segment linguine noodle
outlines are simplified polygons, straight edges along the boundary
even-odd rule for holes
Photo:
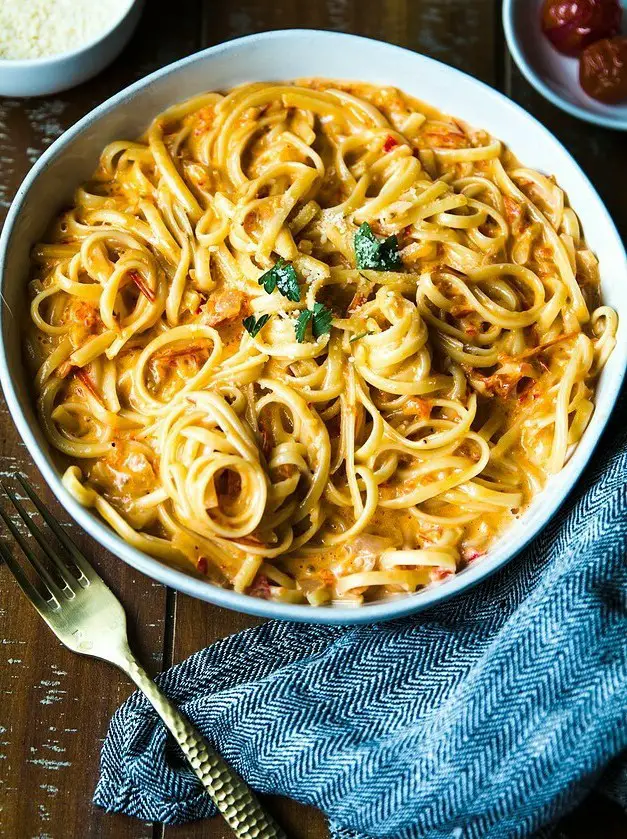
[[[354,604],[405,594],[448,577],[481,554],[563,465],[593,415],[594,381],[613,348],[618,316],[600,303],[597,261],[584,241],[577,218],[554,179],[520,165],[499,141],[387,87],[306,79],[295,84],[248,84],[226,94],[208,93],[173,107],[158,116],[140,141],[117,141],[104,148],[97,171],[33,252],[34,272],[27,351],[35,372],[39,416],[49,442],[65,457],[64,485],[81,504],[93,508],[133,547],[242,592],[289,602]]]

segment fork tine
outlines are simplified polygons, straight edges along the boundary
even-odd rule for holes
[[[28,579],[20,566],[15,560],[3,540],[0,539],[0,555],[4,561],[7,567],[26,596],[37,610],[43,614],[51,609],[51,605],[49,601],[45,600]]]
[[[4,481],[0,481],[0,483],[29,531],[44,552],[54,565],[59,575],[69,590],[74,594],[78,582],[76,578],[72,576],[65,564],[45,538],[37,524],[28,514],[10,486],[6,485]]]
[[[59,541],[71,556],[76,566],[90,582],[100,579],[91,565],[80,551],[76,545],[50,513],[37,496],[31,486],[21,474],[17,473],[16,477],[43,519],[53,532]]]
[[[28,559],[34,569],[38,574],[49,590],[52,596],[61,604],[64,598],[62,591],[58,585],[53,579],[47,570],[30,548],[28,543],[10,519],[4,509],[0,505],[0,516]]]

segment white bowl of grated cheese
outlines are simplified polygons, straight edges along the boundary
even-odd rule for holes
[[[0,95],[18,97],[42,96],[57,93],[80,84],[98,73],[114,60],[128,42],[140,18],[143,0],[34,0],[0,0]]]

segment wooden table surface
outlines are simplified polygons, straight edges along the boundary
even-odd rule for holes
[[[181,57],[230,38],[264,30],[297,27],[333,29],[387,40],[452,64],[498,88],[536,115],[564,142],[591,177],[623,233],[627,233],[627,146],[625,135],[590,126],[565,115],[539,97],[517,72],[504,45],[498,0],[221,0],[149,1],[135,38],[114,65],[94,80],[59,97],[21,101],[0,98],[0,222],[21,180],[42,151],[77,119],[115,92],[150,72]],[[100,747],[113,711],[132,691],[127,679],[105,664],[71,654],[59,644],[19,593],[5,568],[0,568],[0,836],[15,839],[190,839],[231,836],[218,819],[174,829],[103,813],[90,802],[98,773]],[[124,565],[71,525],[74,535],[126,607],[134,648],[154,674],[217,639],[253,624],[256,620],[225,611],[168,590]],[[627,837],[627,821],[617,809],[593,795],[561,825],[562,837]],[[20,470],[30,475],[64,522],[68,520],[38,476],[2,402],[0,406],[0,474],[7,477]],[[321,813],[278,799],[269,803],[293,839],[321,839],[328,834]]]

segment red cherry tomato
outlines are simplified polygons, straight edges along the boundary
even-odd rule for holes
[[[571,56],[579,55],[584,48],[597,40],[617,35],[620,29],[622,10],[619,0],[544,0],[541,17],[542,30],[557,50],[564,54]]]
[[[582,54],[580,64],[580,82],[586,93],[596,99],[609,104],[614,104],[627,99],[627,35],[600,40],[587,47]]]

